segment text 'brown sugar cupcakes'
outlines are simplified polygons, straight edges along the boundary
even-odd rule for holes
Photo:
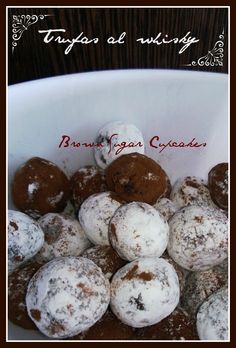
[[[106,179],[108,187],[110,190],[115,192],[127,202],[136,201],[144,202],[152,205],[153,204],[168,191],[168,184],[167,175],[160,165],[150,158],[144,155],[137,153],[124,155],[113,161],[106,170]]]

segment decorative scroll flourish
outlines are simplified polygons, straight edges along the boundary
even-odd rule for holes
[[[38,20],[42,20],[46,17],[51,15],[45,15],[39,14],[41,15],[13,15],[12,18],[12,52],[13,54],[14,50],[18,44],[18,43],[22,36],[25,31],[32,25],[38,22]]]
[[[223,29],[222,34],[219,35],[219,39],[215,44],[212,50],[208,51],[208,53],[204,56],[200,57],[197,61],[193,61],[189,64],[184,65],[187,66],[223,66],[224,48],[224,31]]]

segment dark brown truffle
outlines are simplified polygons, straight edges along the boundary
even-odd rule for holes
[[[84,252],[82,256],[91,260],[100,267],[108,279],[119,269],[124,266],[127,262],[119,257],[119,256],[116,252],[111,246],[106,246],[98,245],[88,249]]]
[[[73,337],[73,340],[82,340],[80,339],[89,340],[132,340],[134,337],[134,331],[131,327],[124,324],[118,319],[116,317],[110,310],[107,310],[103,317],[97,322],[92,327],[82,334]]]
[[[219,163],[211,169],[208,175],[208,184],[212,200],[221,208],[223,209],[227,209],[228,207],[228,163]]]
[[[199,340],[196,330],[195,323],[181,308],[177,308],[166,318],[157,324],[140,329],[136,330],[139,339],[146,340]]]
[[[167,188],[168,184],[167,175],[160,165],[150,158],[144,155],[137,153],[133,153],[131,154],[123,155],[111,163],[106,170],[106,179],[108,187],[110,190],[115,192],[127,202],[136,201],[144,202],[150,204],[154,204],[159,197],[169,192]]]
[[[65,207],[70,193],[69,186],[69,182],[66,176],[61,169],[51,162],[42,158],[36,157],[30,159],[19,168],[15,174],[12,186],[12,190],[13,202],[18,209],[35,218],[50,212],[61,212]]]
[[[8,316],[11,321],[17,325],[22,327],[26,329],[36,329],[35,325],[28,315],[25,300],[27,289],[28,284],[31,278],[42,265],[42,264],[35,262],[30,262],[23,266],[22,266],[11,273],[8,280]],[[40,316],[40,311],[32,313],[34,317],[37,318]]]
[[[71,178],[70,182],[72,194],[72,202],[75,206],[78,209],[84,200],[93,194],[101,192],[107,191],[107,189],[104,172],[96,166],[89,165],[82,168],[75,172]]]

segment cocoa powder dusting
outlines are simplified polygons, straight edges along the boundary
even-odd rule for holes
[[[134,279],[134,278],[141,279],[147,281],[149,281],[153,279],[154,278],[154,274],[150,272],[146,272],[136,273],[137,269],[138,269],[138,265],[135,265],[125,276],[120,279],[125,280],[125,279],[129,280]]]
[[[10,224],[9,222],[10,226],[11,226],[17,231],[18,230],[18,226],[15,222],[11,221],[10,220]]]
[[[116,233],[116,228],[114,224],[112,222],[110,226],[111,228],[111,232],[113,236],[116,240],[117,242],[118,240]]]
[[[31,309],[30,311],[31,315],[36,321],[40,321],[41,319],[41,312],[37,309]]]

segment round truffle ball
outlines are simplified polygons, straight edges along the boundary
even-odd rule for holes
[[[108,228],[109,222],[115,211],[119,208],[123,201],[117,195],[110,191],[102,193],[94,194],[86,199],[81,206],[78,215],[80,223],[84,230],[87,236],[92,243],[96,245],[110,245],[108,234]]]
[[[113,277],[111,283],[111,300],[110,305],[113,312],[122,322],[130,326],[138,328],[156,324],[173,312],[179,301],[179,286],[178,277],[173,267],[165,259],[148,257],[139,259],[129,263],[119,270]]]
[[[137,153],[132,154],[123,155],[111,163],[106,170],[106,179],[108,188],[116,193],[127,202],[138,201],[153,204],[166,192],[168,182],[166,178],[167,176],[164,170],[152,159],[144,155]]]
[[[26,298],[26,302],[28,314],[42,333],[49,337],[56,338],[67,338],[78,334],[86,330],[102,317],[106,311],[110,300],[110,289],[109,282],[102,273],[101,269],[90,260],[79,257],[60,257],[49,262],[40,268],[31,279],[29,283]]]
[[[144,152],[144,140],[141,132],[135,125],[121,122],[117,121],[106,124],[101,130],[100,128],[95,142],[103,145],[94,148],[94,154],[95,160],[98,166],[104,169],[111,163],[116,159],[122,155],[131,153],[136,152],[143,154]]]
[[[108,245],[98,245],[85,250],[85,251],[82,255],[82,256],[91,260],[98,266],[100,267],[107,278],[110,279],[115,272],[126,264],[126,261],[120,258],[116,251],[110,246]]]
[[[158,323],[154,325],[146,327],[142,329],[139,329],[139,339],[146,340],[199,340],[197,333],[195,325],[195,321],[193,321],[190,317],[184,310],[180,308],[176,308],[169,316]]]
[[[180,210],[169,220],[170,234],[168,245],[168,253],[179,265],[188,270],[193,271],[201,271],[209,269],[223,261],[227,257],[228,247],[228,225],[226,215],[220,210],[202,206],[188,206]]]
[[[190,205],[199,205],[215,207],[213,202],[208,188],[206,183],[203,179],[193,176],[186,176],[188,177],[181,178],[177,180],[171,192],[170,197],[174,204],[179,208]]]
[[[10,210],[8,212],[8,271],[10,272],[36,255],[43,245],[44,241],[44,234],[40,226],[37,222],[27,215],[21,212]]]
[[[60,168],[53,163],[45,159],[36,157],[30,159],[25,163],[16,171],[12,185],[12,191],[13,201],[16,207],[20,210],[35,218],[50,212],[60,212],[64,209],[69,198],[69,182],[66,176]]]
[[[44,261],[44,262],[49,261],[56,257],[63,256],[78,256],[84,252],[91,244],[82,228],[77,220],[67,215],[55,213],[48,213],[39,219],[38,222],[44,232],[45,240],[43,246],[37,255],[37,260]]]
[[[198,272],[190,272],[186,278],[184,290],[183,289],[181,300],[181,305],[192,317],[196,316],[197,311],[206,298],[212,294],[212,293],[226,285],[227,285],[227,273],[222,272],[222,271],[219,267],[215,267],[209,270]]]
[[[152,257],[156,256],[158,257],[162,255],[167,246],[169,234],[169,227],[157,210],[148,204],[140,202],[133,202],[121,206],[114,214],[110,221],[109,230],[109,236],[111,244],[121,257],[126,260],[131,261],[141,257],[149,256]]]
[[[109,310],[107,310],[103,317],[98,321],[89,329],[87,331],[76,337],[73,337],[73,340],[110,340],[129,340],[133,339],[134,335],[134,329],[131,327],[123,323]]]
[[[224,288],[214,293],[204,301],[199,310],[197,314],[197,328],[198,334],[201,340],[228,340],[228,289]]]
[[[104,172],[96,166],[89,165],[81,168],[73,174],[70,181],[72,193],[72,200],[74,205],[78,209],[85,199],[93,194],[101,192],[107,191],[105,176]]]
[[[12,272],[8,278],[8,317],[13,323],[26,329],[36,329],[35,325],[28,315],[25,300],[27,289],[28,284],[30,280],[36,271],[43,265],[34,261],[35,262],[30,262],[18,268]]]
[[[174,202],[167,198],[160,198],[162,199],[158,199],[156,203],[152,206],[161,213],[165,220],[166,221],[168,221],[175,213],[178,209]]]
[[[228,163],[220,163],[218,164],[212,168],[208,174],[208,184],[211,196],[213,200],[217,205],[218,206],[223,209],[227,209],[228,207]]]

